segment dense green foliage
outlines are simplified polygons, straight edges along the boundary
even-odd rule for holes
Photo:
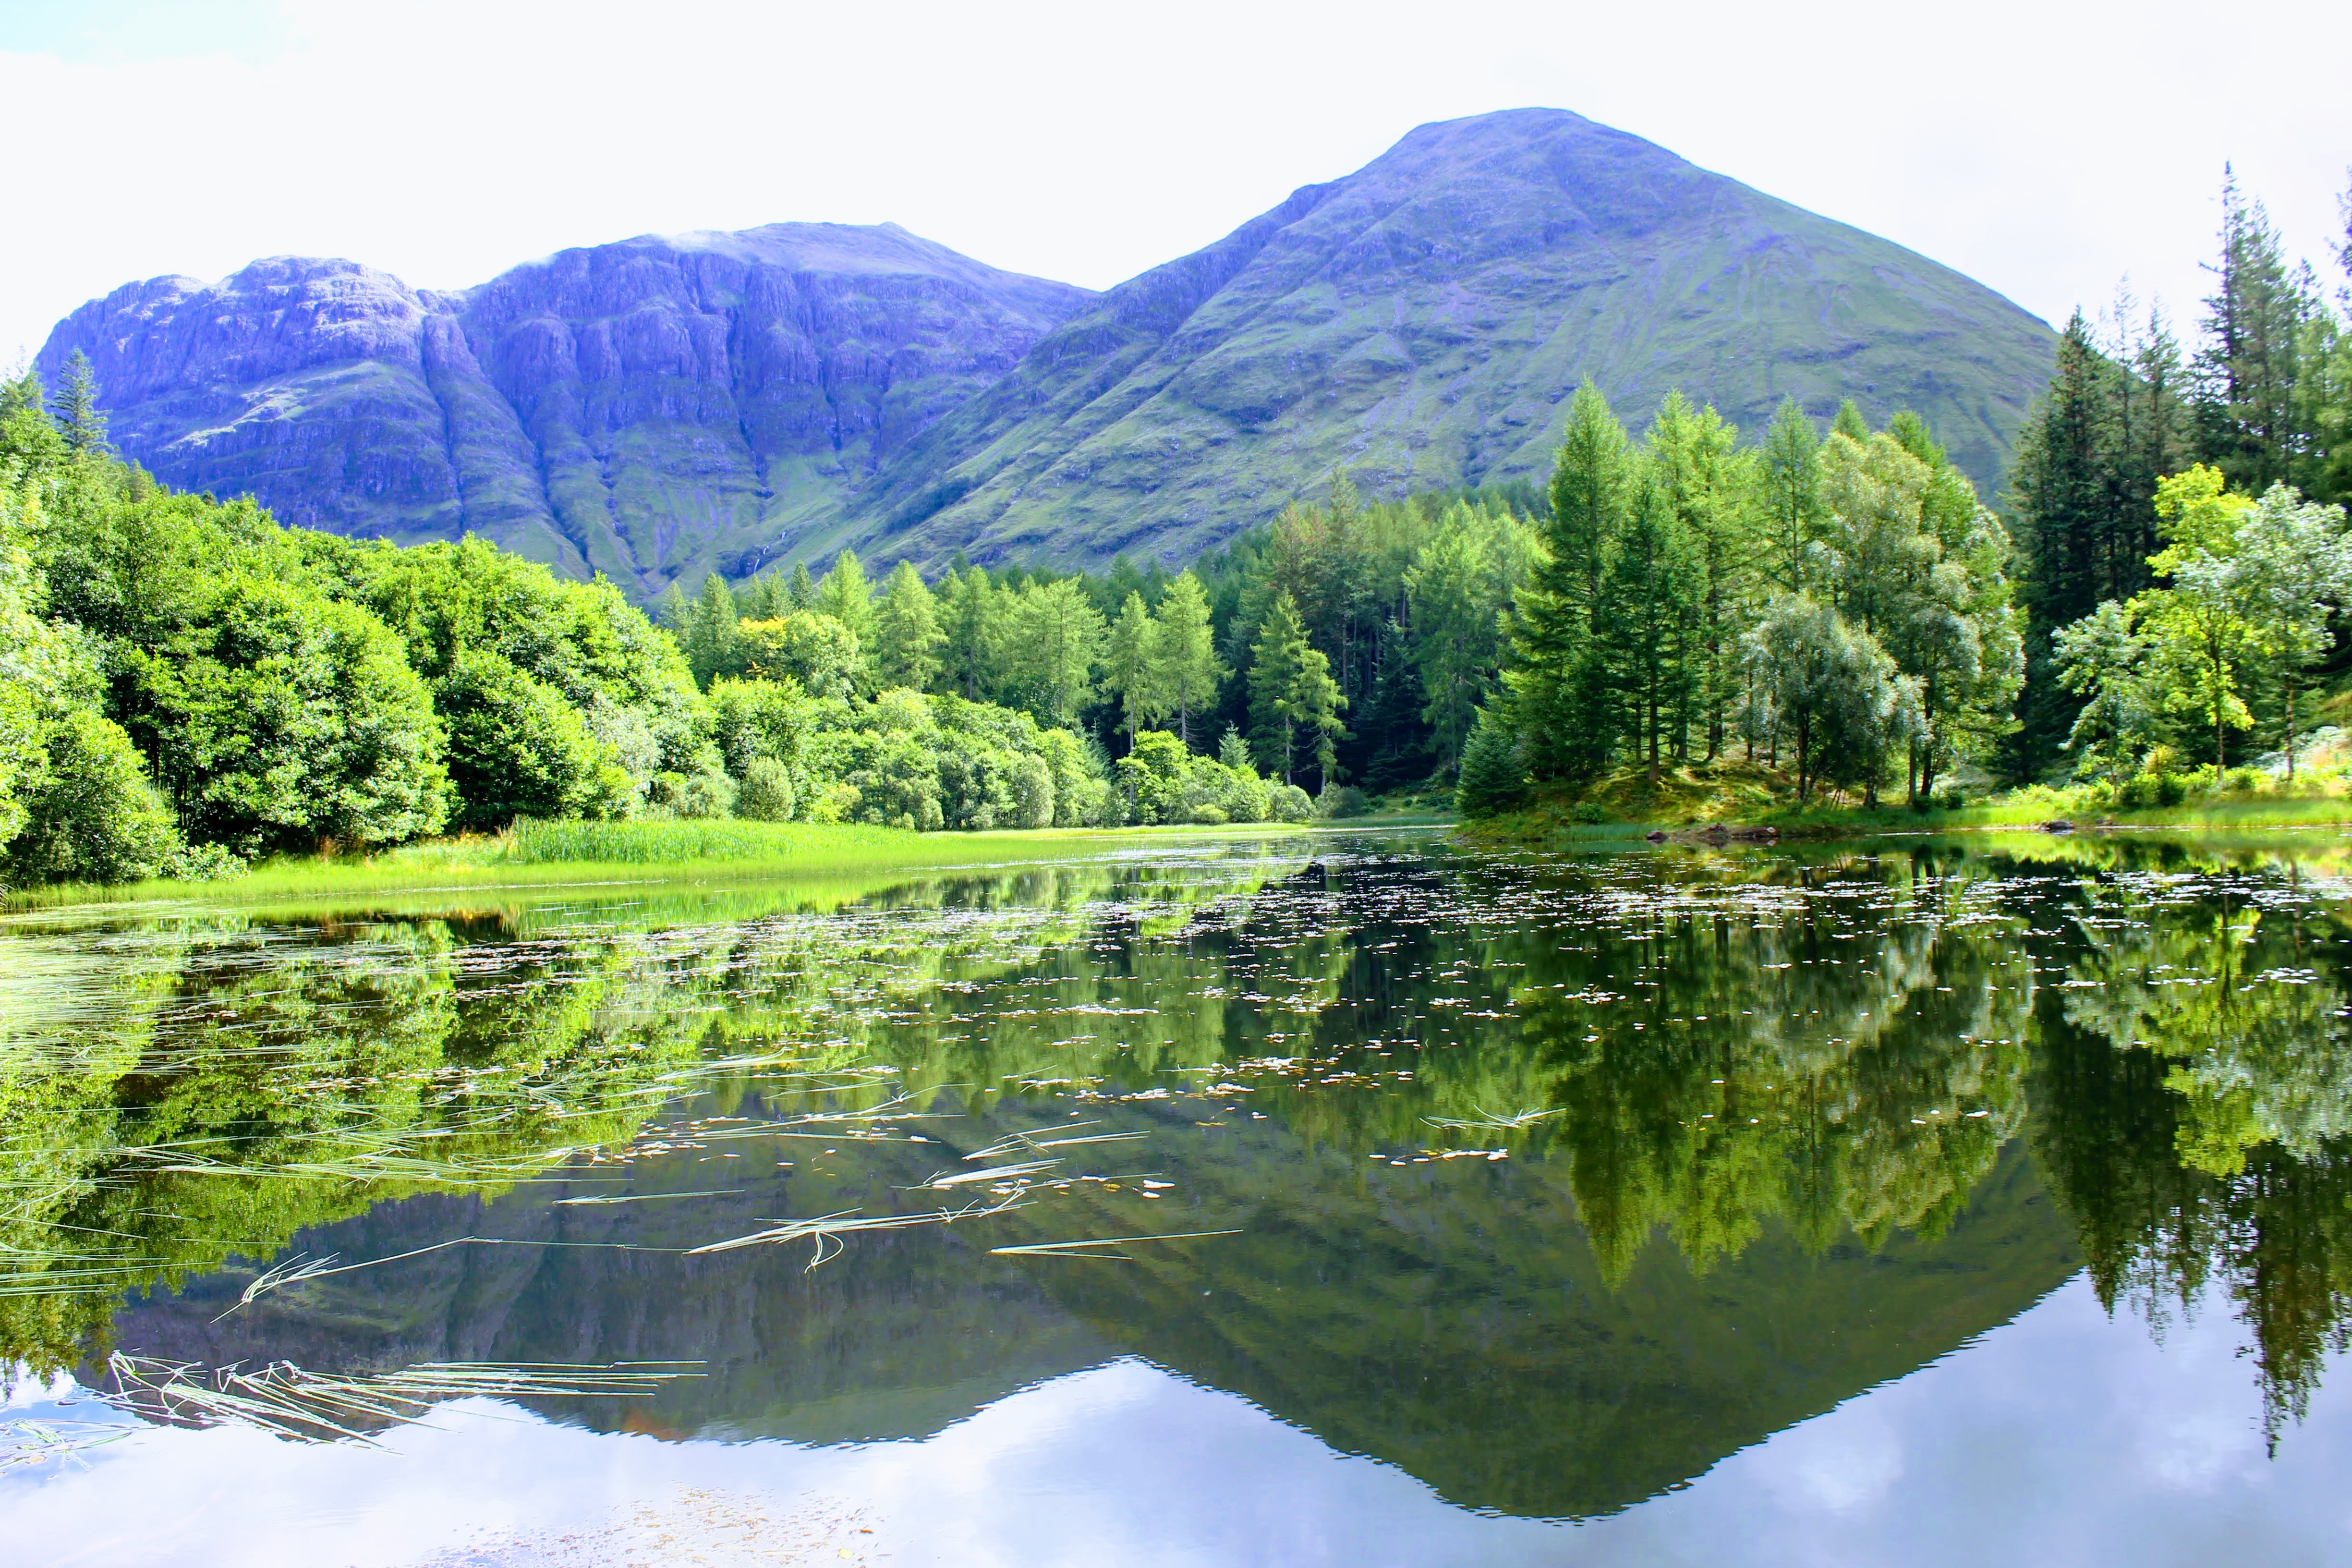
[[[2297,700],[2314,674],[2341,667],[2331,619],[2346,588],[2313,553],[2341,515],[2300,508],[2352,500],[2352,286],[2328,302],[2309,266],[2291,268],[2263,209],[2227,181],[2215,285],[2187,359],[2160,313],[2121,300],[2099,329],[2077,312],[2063,334],[2053,382],[2022,436],[2011,483],[2029,624],[2029,679],[2003,768],[2014,779],[2126,772],[2163,743],[2216,758],[2274,749],[2289,754],[2308,718]],[[2202,463],[2211,471],[2198,492],[2220,521],[2260,500],[2263,522],[2240,547],[2232,526],[2187,541],[2166,530],[2162,481]],[[2129,700],[2084,661],[2160,654],[2162,668],[2137,673]],[[2352,192],[2338,260],[2352,282]],[[2147,636],[2143,644],[2117,640],[2133,626]]]
[[[1465,758],[1458,803],[1470,815],[1492,815],[1522,798],[1526,780],[1589,781],[1619,765],[1640,765],[1654,785],[1665,765],[1716,763],[1736,743],[1744,758],[1788,767],[1801,799],[1823,783],[1858,789],[1867,802],[1894,782],[1922,801],[1953,768],[1983,754],[2001,729],[2022,672],[2004,531],[1916,416],[1901,412],[1877,434],[1846,404],[1825,439],[1793,404],[1784,404],[1759,446],[1745,447],[1715,412],[1670,395],[1637,446],[1590,383],[1574,398],[1531,573],[1508,606],[1507,678],[1478,722],[1475,769]]]
[[[951,565],[934,586],[901,562],[877,596],[855,554],[845,552],[823,581],[772,574],[733,589],[714,574],[693,599],[673,592],[659,608],[710,694],[727,769],[740,781],[759,756],[781,763],[803,811],[824,812],[824,792],[848,779],[889,807],[875,819],[956,826],[1005,826],[1034,814],[999,786],[1036,757],[1054,774],[1057,823],[1296,820],[1310,814],[1304,784],[1314,784],[1327,813],[1352,806],[1344,780],[1384,789],[1418,784],[1450,768],[1501,668],[1504,609],[1538,552],[1527,490],[1367,505],[1343,481],[1325,504],[1295,506],[1191,572],[1140,571],[1122,559],[1098,576]],[[911,778],[928,765],[940,781],[909,794],[887,779]],[[928,721],[903,698],[929,694]]]

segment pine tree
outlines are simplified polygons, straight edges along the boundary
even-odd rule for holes
[[[995,693],[1000,684],[998,668],[1003,633],[1004,595],[992,584],[986,569],[973,564],[960,574],[951,567],[942,581],[940,594],[941,628],[945,637],[942,649],[945,679],[969,700],[980,700]]]
[[[1611,559],[1600,643],[1611,663],[1613,684],[1627,703],[1637,755],[1645,760],[1650,785],[1659,784],[1664,750],[1679,730],[1676,721],[1692,687],[1691,640],[1695,552],[1656,479],[1645,474],[1634,486],[1627,522]]]
[[[1832,434],[1842,435],[1858,443],[1866,443],[1871,434],[1867,421],[1851,397],[1842,400],[1832,423]]]
[[[1248,679],[1253,735],[1270,772],[1279,773],[1285,783],[1290,783],[1296,742],[1295,721],[1288,716],[1287,700],[1297,684],[1307,645],[1304,625],[1294,599],[1287,592],[1277,592],[1268,608],[1253,646]]]
[[[1079,711],[1094,695],[1093,671],[1108,629],[1079,581],[1071,578],[1029,584],[1019,594],[1013,615],[1017,678],[1030,710],[1043,722],[1065,729],[1076,724]]]
[[[2024,562],[2024,598],[2029,617],[2025,694],[2020,729],[2010,742],[2005,771],[2019,780],[2037,777],[2055,762],[2081,701],[2066,690],[2053,662],[2052,633],[2090,613],[2101,597],[2097,565],[2111,499],[2105,473],[2113,453],[2113,368],[2095,345],[2084,316],[2077,310],[2060,336],[2053,380],[2021,437],[2010,480]]]
[[[835,619],[855,637],[861,650],[871,650],[876,645],[872,588],[855,552],[844,549],[817,591],[816,610]]]
[[[1688,678],[1676,696],[1678,703],[1694,704],[1705,728],[1706,761],[1713,762],[1722,749],[1739,683],[1738,631],[1755,584],[1756,522],[1751,497],[1757,481],[1752,461],[1737,453],[1738,432],[1710,406],[1695,410],[1679,393],[1669,395],[1648,435],[1648,458],[1673,525],[1692,549],[1686,589],[1695,600]],[[1687,743],[1689,723],[1679,716],[1675,728],[1679,756]]]
[[[2217,279],[2216,292],[2207,299],[2202,343],[2197,357],[2197,426],[2202,454],[2234,487],[2252,494],[2290,479],[2311,443],[2297,425],[2296,389],[2300,340],[2317,307],[2308,278],[2289,271],[2279,237],[2261,203],[2248,201],[2225,165],[2220,260],[2210,268]]]
[[[735,591],[735,599],[739,618],[745,620],[766,620],[779,618],[793,608],[780,579],[772,574],[754,577]]]
[[[1633,462],[1627,433],[1589,379],[1575,394],[1549,488],[1550,515],[1542,531],[1548,552],[1520,594],[1512,633],[1514,712],[1528,727],[1525,749],[1533,773],[1588,777],[1605,765],[1616,738],[1617,716],[1607,668],[1595,639],[1610,553],[1623,525],[1627,483]]]
[[[1498,707],[1490,707],[1481,712],[1464,752],[1455,795],[1456,808],[1464,817],[1475,819],[1494,816],[1525,805],[1528,795],[1528,774],[1520,755],[1521,742],[1517,728]]]
[[[719,676],[741,673],[740,640],[738,634],[739,614],[727,583],[716,573],[708,574],[703,588],[688,616],[680,642],[698,683],[706,689]]]
[[[939,647],[944,640],[934,596],[910,562],[901,560],[890,574],[875,617],[877,642],[874,663],[882,686],[929,691],[939,675]]]
[[[1164,716],[1168,710],[1160,682],[1160,627],[1147,609],[1139,589],[1129,590],[1108,635],[1104,690],[1118,699],[1130,749],[1140,728]]]
[[[1763,524],[1769,540],[1766,572],[1776,584],[1790,594],[1805,591],[1805,548],[1815,533],[1820,510],[1819,438],[1811,422],[1792,398],[1784,398],[1776,412],[1764,441],[1761,481]]]
[[[1886,432],[1899,446],[1930,469],[1939,469],[1948,465],[1945,448],[1936,440],[1924,418],[1915,411],[1906,408],[1897,411],[1890,421]]]
[[[1156,685],[1159,700],[1178,717],[1178,738],[1190,749],[1190,727],[1193,715],[1205,712],[1216,699],[1218,683],[1227,674],[1216,657],[1210,608],[1197,575],[1187,570],[1171,583],[1156,613]]]
[[[692,613],[691,603],[687,598],[678,584],[674,581],[656,603],[654,620],[677,637],[683,638]]]
[[[789,579],[786,593],[791,609],[814,612],[817,603],[817,590],[804,562],[796,562]]]
[[[93,368],[85,353],[77,346],[68,359],[54,416],[70,454],[107,451],[107,422],[100,405]]]
[[[1238,771],[1255,771],[1247,742],[1237,726],[1229,724],[1221,738],[1218,750],[1218,760],[1222,765]]]

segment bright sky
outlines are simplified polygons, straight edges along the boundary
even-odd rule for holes
[[[639,234],[790,220],[894,221],[992,264],[1102,288],[1213,240],[1300,185],[1351,172],[1418,123],[1526,104],[1565,107],[1653,140],[1702,165],[1911,247],[1974,276],[2049,320],[2108,300],[2122,278],[2193,320],[2227,159],[2329,282],[2352,132],[2339,68],[2352,54],[2352,6],[2336,0],[1937,6],[1490,0],[1154,5],[645,0],[0,0],[0,101],[12,130],[8,244],[0,247],[0,363],[38,346],[56,317],[127,280],[176,271],[213,279],[263,254],[342,255],[389,269],[419,287],[462,288],[551,250]]]

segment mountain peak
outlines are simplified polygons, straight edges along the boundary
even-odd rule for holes
[[[1786,395],[1824,418],[1848,395],[1882,419],[1898,406],[1918,409],[1981,487],[1996,484],[2028,404],[2046,381],[2055,342],[2046,326],[1982,286],[1914,253],[1699,168],[1656,144],[1561,110],[1520,109],[1419,126],[1356,174],[1299,191],[1217,243],[1118,286],[1038,344],[1020,371],[919,438],[859,496],[851,536],[877,554],[1090,562],[1127,550],[1180,561],[1346,475],[1372,495],[1538,477],[1549,468],[1571,392],[1589,375],[1637,427],[1676,388],[1755,431]]]

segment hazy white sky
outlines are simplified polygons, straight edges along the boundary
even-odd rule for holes
[[[126,280],[176,271],[211,279],[264,254],[347,255],[426,287],[460,288],[551,249],[646,233],[788,220],[893,221],[992,264],[1101,288],[1212,241],[1301,184],[1349,173],[1420,122],[1534,103],[1576,110],[1787,199],[1892,238],[1971,274],[2050,320],[2109,299],[2122,276],[2193,318],[2226,159],[2329,279],[2352,133],[2340,68],[2352,53],[2352,4],[2324,3],[1780,5],[1490,0],[1156,5],[597,0],[0,0],[0,102],[15,132],[0,277],[0,362],[37,345],[57,316]]]

